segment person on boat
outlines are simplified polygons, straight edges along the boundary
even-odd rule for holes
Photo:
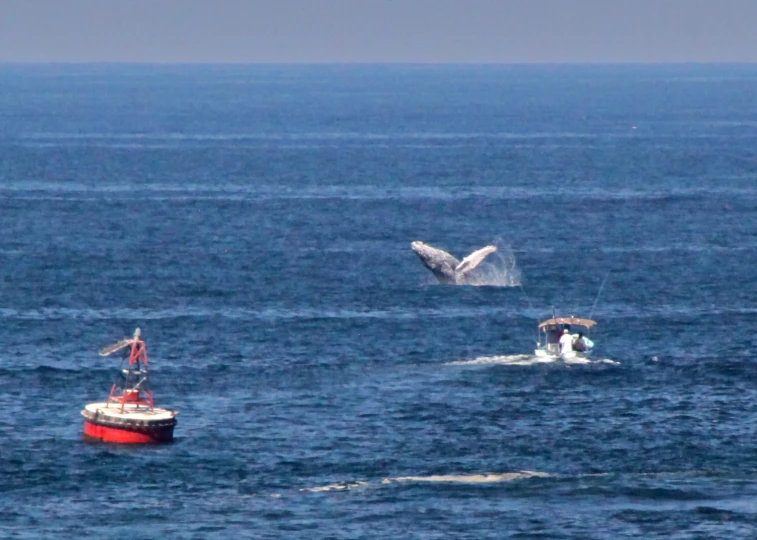
[[[573,351],[573,338],[570,333],[570,332],[567,328],[563,330],[563,334],[559,340],[560,348],[560,353],[563,354],[569,353]]]
[[[586,345],[583,339],[583,335],[580,331],[575,337],[574,335],[573,344],[573,349],[577,352],[585,352],[587,349]]]
[[[575,351],[580,352],[585,352],[590,350],[594,345],[592,341],[588,338],[584,336],[582,332],[579,332],[575,338],[573,342],[573,347]]]

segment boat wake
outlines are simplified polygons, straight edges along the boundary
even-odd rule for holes
[[[575,358],[563,360],[556,358],[521,354],[523,355],[508,355],[479,357],[474,359],[449,362],[445,365],[461,365],[465,366],[484,365],[500,365],[523,366],[542,364],[558,364],[573,365],[596,364],[610,364],[617,365],[621,363],[611,359],[597,359]]]
[[[410,476],[390,478],[386,478],[378,482],[357,481],[336,483],[328,485],[299,489],[303,492],[324,492],[353,490],[373,485],[380,485],[410,483],[440,483],[479,484],[500,483],[532,478],[548,478],[553,476],[547,473],[526,470],[520,472],[450,475]]]

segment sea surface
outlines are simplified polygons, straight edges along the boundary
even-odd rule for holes
[[[0,75],[0,539],[452,538],[481,539],[755,538],[757,526],[757,65],[559,66],[290,66],[2,65]],[[180,411],[173,445],[131,447],[83,442],[81,407],[106,398],[120,360],[97,352],[140,327],[147,344],[156,403]],[[596,318],[594,361],[586,364],[544,363],[533,357],[538,322],[555,314]],[[461,257],[490,243],[500,248],[479,268],[490,276],[486,286],[440,286],[409,247],[417,239]]]

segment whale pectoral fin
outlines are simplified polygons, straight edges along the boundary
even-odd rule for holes
[[[475,251],[464,258],[456,268],[455,271],[458,274],[463,275],[473,270],[490,254],[497,251],[497,246],[490,245]]]

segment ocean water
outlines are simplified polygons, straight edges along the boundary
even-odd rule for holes
[[[44,66],[0,65],[0,537],[5,538],[462,538],[748,538],[757,534],[757,67],[733,65],[587,66]],[[99,348],[131,334],[139,326],[148,345],[157,404],[180,411],[173,445],[129,447],[83,442],[81,408],[106,397],[119,362],[96,354]],[[584,364],[543,363],[532,357],[538,321],[554,313],[597,318],[595,362]],[[483,266],[500,280],[489,286],[439,286],[409,247],[418,239],[461,257],[492,242],[501,249]]]

